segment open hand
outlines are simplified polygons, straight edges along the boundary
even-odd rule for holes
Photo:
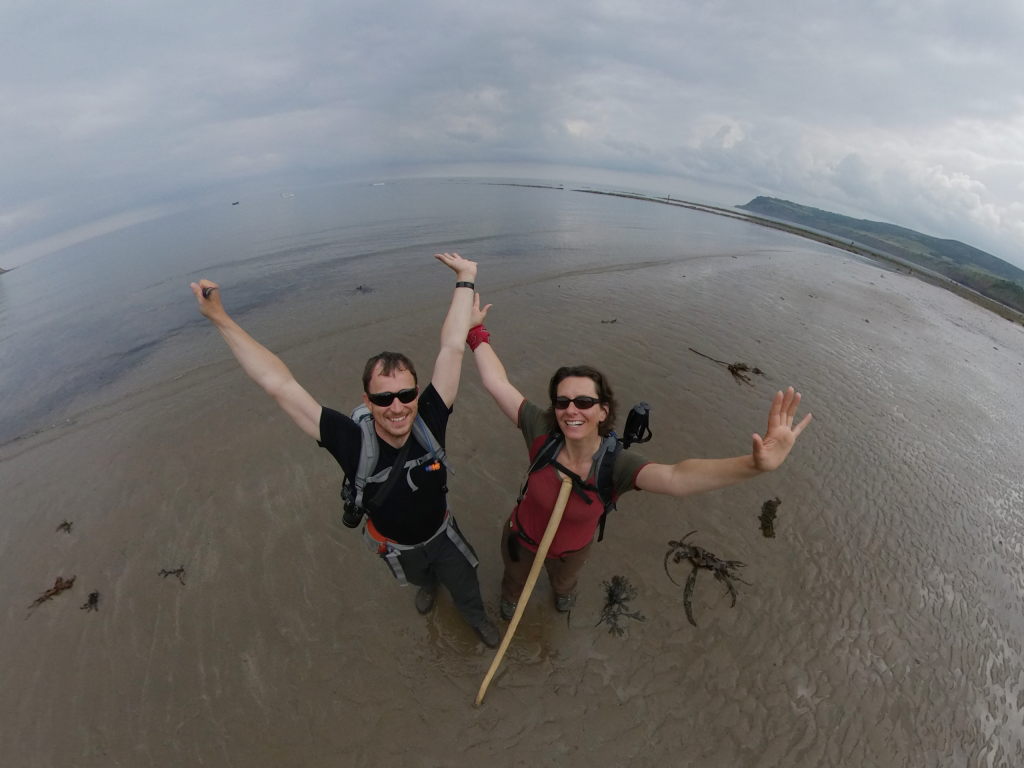
[[[788,387],[785,393],[779,391],[773,398],[770,408],[767,429],[763,439],[757,432],[753,436],[753,458],[756,468],[762,471],[773,471],[784,462],[796,439],[813,418],[809,412],[794,428],[793,424],[801,398],[800,393],[794,391],[794,387]]]
[[[451,269],[456,272],[457,280],[473,282],[475,280],[477,272],[477,263],[462,257],[457,253],[445,253],[434,254],[434,258],[447,266]]]
[[[481,308],[480,303],[480,293],[475,293],[471,314],[470,325],[471,328],[484,323],[487,314],[492,305],[493,304],[488,304]]]

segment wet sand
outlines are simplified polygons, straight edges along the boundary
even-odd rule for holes
[[[171,342],[147,365],[57,428],[0,447],[2,612],[0,616],[0,763],[13,766],[468,766],[472,765],[1007,766],[1024,764],[1024,503],[1019,439],[1024,427],[1024,329],[931,285],[774,232],[760,250],[646,262],[629,259],[581,268],[559,262],[483,264],[479,284],[495,307],[487,325],[515,384],[537,400],[556,365],[584,361],[608,370],[623,408],[641,399],[652,404],[653,442],[633,449],[660,461],[746,453],[775,389],[794,383],[816,418],[781,471],[736,487],[678,501],[635,492],[623,498],[588,566],[571,620],[555,613],[543,578],[482,708],[471,703],[493,656],[459,620],[446,595],[427,619],[339,518],[339,469],[243,376],[212,328]],[[422,280],[388,281],[386,272],[366,277],[379,290],[313,310],[293,301],[240,317],[246,328],[280,354],[315,397],[343,410],[356,402],[361,362],[383,346],[408,350],[428,377],[449,282],[430,267]],[[481,557],[480,579],[494,616],[501,570],[497,539],[526,467],[522,440],[485,396],[470,359],[449,429],[452,507]],[[698,629],[686,622],[681,591],[662,570],[667,542],[695,529],[694,542],[746,564],[735,609],[708,573],[700,573],[693,602]],[[631,606],[648,617],[619,639],[600,626],[601,581],[625,575],[640,592]],[[749,388],[688,348],[764,369]],[[763,538],[758,520],[763,501],[780,496],[775,539]],[[26,607],[58,577],[75,575],[75,587],[30,611]],[[79,610],[93,589],[101,593],[98,612]],[[184,583],[158,572],[185,567]]]

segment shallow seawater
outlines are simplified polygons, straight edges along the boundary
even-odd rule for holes
[[[51,425],[65,417],[71,401],[104,388],[150,358],[162,344],[202,324],[193,307],[182,301],[182,286],[203,275],[230,285],[234,312],[243,314],[259,307],[301,301],[304,308],[328,307],[351,295],[360,286],[375,289],[367,280],[382,269],[393,269],[398,283],[414,279],[409,267],[435,250],[459,249],[505,262],[596,263],[605,253],[657,250],[675,252],[672,240],[686,230],[664,224],[680,217],[680,212],[565,190],[528,188],[489,183],[453,180],[329,186],[294,191],[288,198],[275,193],[233,204],[187,211],[95,239],[17,268],[0,279],[0,392],[5,406],[0,413],[0,443]],[[687,234],[710,244],[725,227],[713,221]]]
[[[419,182],[322,192],[309,215],[277,211],[308,198],[266,199],[261,214],[224,224],[244,211],[201,212],[203,224],[165,221],[156,262],[107,303],[99,301],[111,273],[130,259],[113,245],[86,254],[61,256],[59,286],[37,306],[19,291],[42,285],[45,261],[6,285],[2,307],[53,345],[30,353],[31,338],[4,336],[4,356],[35,354],[48,374],[26,380],[1,367],[4,384],[27,382],[49,406],[18,389],[2,417],[8,435],[58,425],[3,447],[0,484],[5,490],[0,571],[9,598],[3,614],[0,752],[25,765],[338,764],[507,765],[920,766],[1012,766],[1024,761],[1024,494],[1019,447],[1024,421],[1024,329],[909,276],[779,232],[667,206],[557,190]],[[793,383],[816,418],[782,470],[747,483],[687,499],[625,494],[584,571],[579,601],[568,620],[555,612],[543,577],[482,708],[471,705],[493,655],[462,624],[445,595],[426,620],[338,516],[338,468],[241,374],[217,335],[198,318],[186,282],[203,274],[219,281],[236,319],[283,358],[314,397],[343,410],[356,403],[362,361],[382,347],[408,349],[428,377],[452,279],[429,255],[453,248],[478,261],[492,340],[517,387],[537,400],[557,365],[584,361],[608,371],[623,410],[640,399],[652,404],[653,441],[633,448],[656,462],[747,453],[774,391]],[[478,553],[485,600],[495,616],[501,568],[497,539],[527,466],[522,438],[485,397],[469,358],[449,430],[452,508]],[[663,564],[669,541],[695,530],[691,541],[745,565],[735,608],[708,572],[696,580],[693,628]],[[645,614],[620,639],[599,625],[603,580],[625,575],[639,592],[631,607]],[[25,607],[59,575],[77,574],[76,590],[26,614]],[[763,369],[749,387],[692,350]],[[780,497],[773,540],[759,530],[761,504]],[[99,612],[77,610],[92,588],[102,592]],[[184,585],[157,573],[181,564],[187,571]],[[141,229],[117,243],[139,249],[149,239]],[[55,532],[58,522],[74,518],[73,534]]]

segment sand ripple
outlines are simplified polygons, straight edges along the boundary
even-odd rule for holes
[[[1023,330],[929,285],[768,232],[763,250],[607,258],[606,268],[586,269],[585,255],[567,249],[549,260],[502,265],[490,273],[493,337],[520,388],[539,398],[552,368],[571,359],[608,368],[624,405],[644,398],[653,405],[655,441],[639,450],[658,460],[745,452],[774,390],[792,382],[803,391],[816,419],[784,470],[746,485],[680,501],[631,494],[623,500],[591,562],[571,625],[554,612],[543,584],[483,708],[470,705],[491,657],[460,622],[445,597],[426,622],[414,615],[411,590],[400,590],[336,517],[337,475],[328,460],[275,414],[225,357],[88,415],[54,440],[37,442],[0,462],[6,521],[0,536],[0,574],[8,600],[1,633],[0,752],[19,766],[406,765],[1012,766],[1024,764],[1024,499],[1020,450],[1024,411],[1020,388]],[[487,402],[470,370],[452,423],[453,505],[482,558],[481,578],[493,609],[500,575],[497,536],[524,467],[520,439]],[[287,360],[313,392],[335,394],[371,349],[360,326],[339,332],[329,318],[348,295],[311,318],[278,318]],[[720,585],[701,573],[694,603],[699,629],[686,623],[681,593],[661,568],[667,541],[693,529],[702,546],[747,563],[737,605],[731,609]],[[410,349],[433,348],[435,330],[412,322],[428,304],[414,301],[396,318],[383,291],[365,297],[360,323]],[[625,574],[640,591],[634,606],[649,618],[619,639],[594,626],[601,606],[599,583],[613,574]],[[77,574],[83,588],[104,593],[99,613],[78,612],[84,591],[43,604],[25,621],[25,605],[58,574]],[[769,375],[748,388],[687,348],[762,367]],[[762,501],[781,496],[776,539],[763,539],[756,521]],[[188,569],[184,586],[156,572],[182,564]],[[74,536],[53,534],[55,522],[74,516]],[[568,316],[537,310],[572,305]]]

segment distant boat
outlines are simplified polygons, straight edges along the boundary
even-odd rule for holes
[[[281,197],[284,198],[291,198],[295,196],[293,192],[287,191],[281,193]]]
[[[239,205],[239,201],[236,201],[231,204],[233,205]]]
[[[381,186],[385,185],[385,182],[377,182],[372,184],[374,186]]]

